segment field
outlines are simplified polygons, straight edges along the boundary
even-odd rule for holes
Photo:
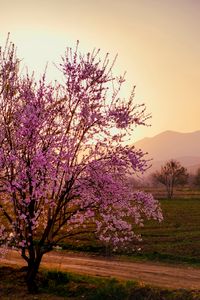
[[[63,299],[74,300],[78,300],[82,299],[89,300],[162,300],[200,300],[200,296],[198,290],[192,290],[188,291],[183,289],[176,290],[172,290],[146,286],[140,283],[128,281],[129,282],[121,282],[114,279],[105,279],[59,272],[57,271],[41,271],[38,277],[39,289],[39,294],[33,295],[28,294],[24,282],[24,275],[21,269],[7,267],[0,267],[0,300],[14,300],[18,299],[29,300],[59,300]]]
[[[99,253],[105,255],[116,255],[125,260],[150,260],[167,263],[193,265],[199,268],[200,264],[200,200],[199,195],[195,194],[192,196],[185,193],[171,200],[161,199],[160,201],[164,216],[164,220],[161,224],[151,221],[146,222],[145,227],[138,230],[142,236],[142,242],[136,245],[140,250],[126,254],[122,252],[114,254],[110,253],[105,247],[99,244],[97,240],[94,240],[92,235],[82,235],[78,241],[66,241],[62,246],[66,249],[72,249],[75,251],[86,251]],[[3,300],[22,299],[26,300],[31,299],[51,300],[67,299],[76,300],[81,299],[96,300],[100,299],[139,300],[200,300],[200,292],[196,290],[171,290],[149,286],[135,282],[120,282],[114,279],[106,279],[94,278],[87,276],[82,276],[65,273],[43,270],[39,275],[39,286],[40,294],[33,296],[27,294],[26,287],[24,283],[24,274],[18,269],[2,266],[0,269],[0,298]]]
[[[145,227],[141,230],[143,241],[141,244],[141,254],[137,254],[137,256],[145,257],[152,260],[164,260],[183,263],[200,264],[200,198],[184,198],[182,199],[160,200],[162,209],[163,210],[164,220],[160,225],[155,222],[147,222]]]
[[[184,198],[178,198],[170,200],[162,199],[160,201],[163,212],[164,220],[161,224],[151,221],[146,222],[144,228],[136,228],[136,232],[142,233],[142,242],[135,245],[131,245],[130,249],[135,248],[139,249],[139,251],[129,252],[128,257],[134,259],[142,259],[171,262],[172,263],[186,263],[194,265],[200,265],[200,198],[196,195],[194,198],[185,194]],[[77,241],[68,241],[61,245],[66,249],[82,251],[98,252],[101,254],[110,255],[109,249],[101,245],[90,235],[84,235]],[[124,254],[122,251],[120,254]]]

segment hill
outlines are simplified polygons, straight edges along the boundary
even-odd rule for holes
[[[194,173],[200,165],[200,130],[195,132],[187,133],[181,133],[173,131],[166,131],[159,134],[151,138],[145,138],[133,144],[137,149],[141,149],[145,152],[148,152],[147,158],[153,159],[152,164],[152,168],[147,172],[153,172],[157,169],[159,169],[162,164],[166,161],[173,158],[179,161],[183,166],[187,167],[189,172]]]

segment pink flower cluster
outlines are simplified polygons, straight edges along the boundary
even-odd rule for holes
[[[125,79],[116,80],[112,76],[112,64],[110,65],[107,54],[103,61],[99,58],[99,50],[89,53],[85,56],[78,53],[78,44],[75,52],[68,48],[60,66],[64,76],[65,84],[48,85],[45,80],[45,74],[38,83],[28,75],[21,77],[18,71],[19,62],[14,53],[13,46],[7,44],[5,50],[0,52],[0,202],[0,219],[3,223],[0,228],[0,242],[4,242],[11,232],[14,232],[14,242],[20,249],[27,249],[29,253],[33,253],[34,241],[39,241],[37,246],[45,251],[63,239],[79,233],[92,227],[96,235],[104,242],[116,246],[131,242],[134,238],[140,238],[134,234],[133,224],[143,225],[143,218],[152,218],[161,221],[162,215],[159,204],[151,195],[145,193],[132,191],[127,183],[127,176],[134,176],[139,173],[143,173],[147,167],[147,162],[142,151],[128,146],[121,146],[126,134],[131,132],[135,125],[144,124],[149,117],[145,112],[144,106],[135,105],[133,92],[128,102],[119,98],[119,91]]]

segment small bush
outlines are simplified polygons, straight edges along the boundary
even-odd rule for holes
[[[69,282],[70,281],[69,274],[63,272],[57,271],[47,271],[49,272],[44,272],[40,279],[40,290],[42,290],[42,291],[61,296],[65,296],[67,293],[68,292],[67,285]]]
[[[46,275],[46,279],[48,280],[52,280],[55,281],[56,284],[65,284],[69,282],[70,281],[70,277],[68,273],[60,272],[62,271],[48,271]]]
[[[147,287],[139,287],[137,288],[133,288],[131,291],[127,300],[200,300],[200,298],[199,293],[195,295],[192,291],[182,290],[170,291],[172,290],[162,290],[157,288]]]
[[[163,300],[166,299],[162,297],[160,291],[155,289],[155,290],[149,287],[137,287],[139,288],[134,288],[130,293],[128,300]]]
[[[114,279],[112,280],[110,280],[96,290],[89,298],[89,300],[103,300],[101,299],[108,300],[122,300],[127,299],[128,293],[128,292],[124,285],[123,285],[119,283]]]

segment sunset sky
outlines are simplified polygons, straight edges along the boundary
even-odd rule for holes
[[[78,38],[80,42],[80,51],[91,51],[94,47],[102,49],[102,55],[109,51],[112,58],[118,52],[118,58],[115,68],[115,74],[123,73],[126,69],[127,75],[126,89],[122,90],[125,97],[129,94],[133,85],[136,85],[136,101],[140,103],[145,102],[147,106],[148,112],[152,112],[151,127],[136,129],[133,141],[148,136],[152,136],[166,130],[173,130],[183,132],[188,132],[200,130],[200,0],[194,0],[55,0],[37,0],[33,1],[25,0],[0,0],[0,45],[4,44],[8,32],[11,32],[11,39],[16,45],[18,49],[18,56],[23,59],[22,65],[27,65],[30,71],[34,69],[39,75],[43,71],[48,60],[49,63],[49,78],[56,79],[57,73],[51,62],[59,62],[67,46],[74,46]]]

